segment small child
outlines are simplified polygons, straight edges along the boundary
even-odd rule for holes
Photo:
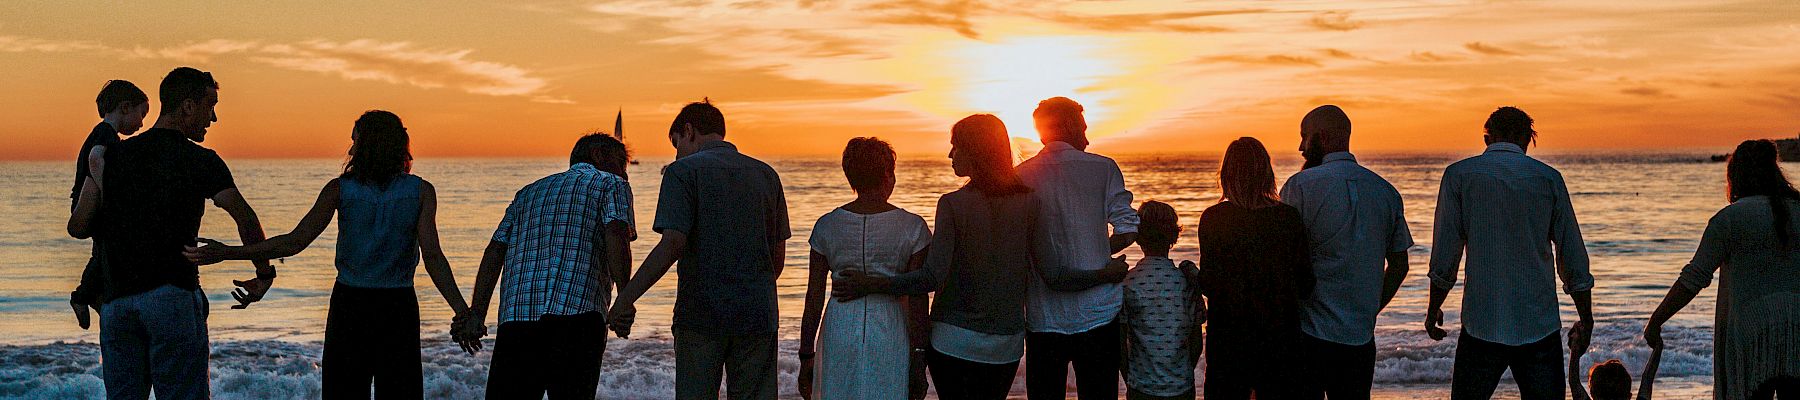
[[[96,98],[97,111],[102,119],[86,137],[77,158],[76,175],[71,195],[73,209],[89,177],[97,175],[99,171],[90,171],[90,154],[103,154],[106,147],[118,143],[120,135],[129,136],[135,133],[142,127],[149,108],[147,95],[131,82],[123,80],[107,81]],[[90,327],[90,306],[97,309],[103,288],[100,278],[101,266],[96,258],[91,256],[83,272],[77,287],[71,294],[70,304],[76,316],[78,325],[84,330]],[[93,253],[98,254],[99,250],[96,244]]]
[[[1195,399],[1194,376],[1196,356],[1201,349],[1195,341],[1199,305],[1195,303],[1190,278],[1168,257],[1170,249],[1179,236],[1178,216],[1172,206],[1156,201],[1147,201],[1139,208],[1140,220],[1137,242],[1145,257],[1128,273],[1124,282],[1122,353],[1126,356],[1124,372],[1128,399]]]
[[[1630,400],[1632,392],[1632,378],[1628,370],[1620,360],[1613,359],[1594,365],[1589,372],[1589,390],[1593,400]]]

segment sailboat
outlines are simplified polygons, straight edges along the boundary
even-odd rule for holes
[[[625,139],[622,129],[622,109],[620,109],[615,119],[615,124],[613,134],[617,140],[623,143]],[[639,165],[640,163],[637,159],[631,159],[628,164],[635,165]]]

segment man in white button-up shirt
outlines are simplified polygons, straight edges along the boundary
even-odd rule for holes
[[[1523,399],[1562,399],[1565,394],[1559,304],[1554,290],[1559,276],[1580,317],[1568,332],[1569,347],[1577,353],[1585,353],[1593,326],[1590,291],[1594,284],[1582,238],[1563,178],[1557,170],[1525,154],[1525,149],[1536,137],[1531,118],[1518,108],[1501,107],[1486,122],[1486,153],[1450,165],[1442,176],[1430,264],[1431,294],[1426,320],[1427,333],[1434,339],[1443,339],[1441,306],[1456,282],[1458,268],[1466,249],[1468,256],[1461,317],[1463,327],[1453,368],[1452,399],[1489,399],[1503,373],[1510,368]]]
[[[1139,219],[1117,163],[1113,159],[1087,152],[1086,126],[1081,105],[1067,98],[1057,97],[1041,101],[1033,117],[1045,148],[1018,167],[1021,177],[1040,199],[1043,206],[1038,246],[1048,246],[1055,259],[1038,261],[1063,264],[1067,270],[1097,270],[1109,263],[1112,255],[1133,244]],[[1040,279],[1033,279],[1027,289],[1027,325],[1026,383],[1030,399],[1064,399],[1065,384],[1070,364],[1075,368],[1078,395],[1082,400],[1118,397],[1119,365],[1119,330],[1115,320],[1122,304],[1122,291],[1118,283],[1106,283],[1073,292],[1054,292]]]
[[[1392,299],[1409,271],[1407,250],[1414,244],[1404,216],[1401,196],[1388,181],[1359,164],[1349,150],[1351,122],[1337,106],[1327,105],[1312,109],[1301,122],[1302,151],[1307,167],[1287,180],[1279,194],[1283,202],[1299,210],[1308,232],[1314,273],[1317,279],[1313,297],[1302,301],[1302,320],[1305,367],[1311,377],[1305,390],[1309,398],[1369,399],[1376,352],[1373,333],[1377,315]]]

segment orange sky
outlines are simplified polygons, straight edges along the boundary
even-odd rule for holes
[[[615,110],[623,109],[630,143],[641,156],[670,155],[663,133],[679,106],[707,95],[726,112],[731,140],[755,154],[834,154],[850,136],[881,136],[905,153],[930,154],[946,150],[948,127],[975,111],[1000,114],[1016,136],[1032,137],[1029,110],[1042,98],[1063,94],[1087,104],[1096,150],[1101,152],[1216,151],[1237,136],[1258,136],[1276,150],[1293,148],[1300,116],[1317,104],[1337,103],[1350,112],[1360,150],[1478,150],[1482,119],[1498,105],[1516,105],[1535,115],[1545,149],[1685,147],[1726,148],[1745,138],[1793,137],[1800,122],[1800,1],[1523,2],[1391,1],[1292,2],[1034,1],[804,1],[616,0],[503,5],[486,2],[346,2],[329,4],[102,4],[30,1],[9,3],[0,23],[0,134],[0,159],[70,159],[95,118],[92,97],[105,79],[128,79],[151,92],[169,68],[186,65],[212,71],[222,84],[220,115],[206,145],[229,157],[336,157],[347,148],[351,123],[362,110],[378,108],[398,112],[412,130],[415,153],[424,157],[561,155],[584,130],[610,129]]]

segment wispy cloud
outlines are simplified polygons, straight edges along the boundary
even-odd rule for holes
[[[42,52],[51,53],[111,50],[108,48],[95,42],[79,41],[52,40],[6,35],[0,35],[0,52]]]
[[[1424,62],[1442,62],[1461,61],[1466,58],[1459,56],[1432,52],[1430,51],[1421,51],[1412,53],[1409,58],[1415,61]]]
[[[1477,41],[1464,44],[1464,48],[1474,52],[1486,55],[1503,56],[1517,56],[1522,55],[1522,53]]]
[[[521,67],[502,63],[470,59],[471,49],[439,49],[421,48],[408,42],[385,42],[363,39],[344,42],[313,40],[299,43],[262,46],[254,52],[253,60],[284,68],[332,74],[351,80],[369,80],[428,88],[454,88],[471,93],[498,96],[516,96],[536,94],[547,86],[547,82]]]
[[[1350,19],[1350,12],[1346,11],[1329,11],[1316,14],[1308,20],[1308,24],[1315,28],[1336,31],[1352,31],[1363,27],[1367,24],[1362,21],[1354,21]]]
[[[1651,98],[1672,98],[1674,96],[1660,88],[1648,86],[1640,86],[1621,89],[1619,93],[1635,96]]]
[[[1229,63],[1276,66],[1301,66],[1320,67],[1324,65],[1316,58],[1304,56],[1280,54],[1262,56],[1240,55],[1224,55],[1203,57],[1197,61],[1204,63]]]

